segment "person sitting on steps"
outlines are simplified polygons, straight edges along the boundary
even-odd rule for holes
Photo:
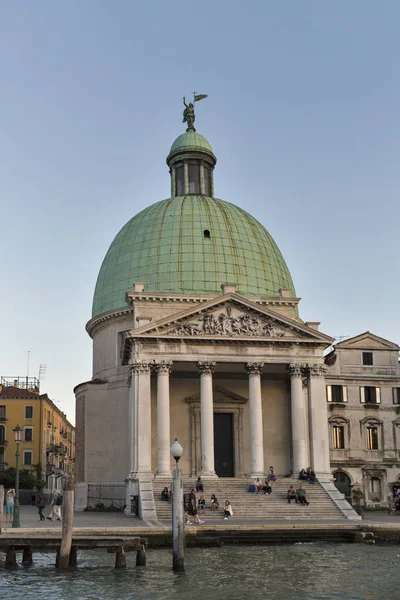
[[[306,471],[307,477],[307,481],[312,484],[314,484],[316,480],[316,476],[314,471],[310,468],[312,467],[308,467]]]
[[[196,492],[204,492],[204,488],[203,481],[202,483],[201,477],[198,477],[197,481],[195,485]]]
[[[265,484],[263,485],[262,490],[264,494],[272,494],[272,487],[271,487],[269,478],[266,478],[265,480]]]
[[[165,487],[161,493],[161,499],[165,501],[170,501],[171,496],[169,491],[168,488],[169,487]]]
[[[215,494],[212,494],[211,497],[211,508],[214,513],[219,507],[219,502]]]
[[[258,476],[254,482],[254,486],[256,494],[260,494],[258,493],[262,490],[263,484],[259,477]]]
[[[305,482],[308,478],[306,470],[303,468],[300,472],[299,476],[299,480],[304,480]]]
[[[300,486],[296,491],[297,498],[299,503],[308,506],[309,504],[306,497],[306,491],[301,484]]]
[[[295,489],[294,490],[293,485],[291,485],[288,490],[287,494],[287,498],[289,505],[291,502],[291,500],[295,500],[296,503],[298,503],[298,501]]]
[[[233,511],[230,503],[229,500],[226,500],[224,506],[224,519],[226,520],[233,516]]]
[[[269,467],[269,471],[268,480],[271,482],[275,482],[277,479],[274,471],[274,467],[272,466]]]
[[[200,511],[205,511],[206,503],[203,494],[198,501],[198,507]]]

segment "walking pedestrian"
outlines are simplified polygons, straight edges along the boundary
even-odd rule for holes
[[[40,521],[44,521],[45,519],[44,515],[43,514],[43,510],[45,507],[46,502],[43,494],[40,494],[39,499],[37,503],[38,510]]]

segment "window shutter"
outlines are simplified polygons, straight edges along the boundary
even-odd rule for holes
[[[343,402],[347,402],[347,386],[343,386]]]
[[[328,402],[332,402],[332,385],[328,385],[326,386],[327,396],[327,400]]]
[[[380,393],[381,391],[379,387],[376,387],[376,403],[379,404],[381,403],[381,395]]]
[[[365,390],[364,386],[361,386],[360,389],[360,401],[361,403],[365,403]]]

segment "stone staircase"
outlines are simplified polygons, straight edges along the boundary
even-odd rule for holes
[[[226,498],[230,500],[233,511],[233,519],[286,520],[346,520],[344,515],[319,482],[313,485],[303,482],[310,505],[306,506],[294,503],[288,504],[286,496],[288,488],[291,484],[295,489],[299,487],[299,479],[287,477],[279,478],[272,485],[272,495],[249,493],[248,490],[251,480],[238,478],[221,478],[204,481],[206,508],[204,516],[208,523],[221,521],[223,514],[222,508]],[[171,489],[171,481],[154,478],[153,483],[154,498],[158,520],[171,520],[171,502],[161,501],[161,491],[166,486]],[[212,493],[216,495],[220,504],[220,510],[214,513],[211,510],[210,498]],[[189,491],[194,484],[193,478],[184,478],[183,488],[185,493]],[[197,500],[202,495],[198,493]],[[203,513],[199,513],[201,519]]]

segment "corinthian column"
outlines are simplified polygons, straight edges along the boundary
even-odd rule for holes
[[[134,452],[134,471],[137,476],[143,475],[150,476],[152,471],[151,462],[151,391],[150,385],[151,365],[145,361],[136,361],[132,366],[132,378],[131,387],[133,399],[133,412],[132,417]]]
[[[212,376],[216,362],[198,362],[198,366],[200,374],[200,392],[201,414],[201,465],[202,463],[201,474],[202,477],[216,477],[214,461],[214,430],[213,399]]]
[[[264,453],[263,430],[262,402],[261,393],[261,374],[264,363],[246,363],[245,368],[249,377],[249,406],[251,458],[251,476],[263,476],[265,472],[264,469]]]
[[[292,435],[292,472],[295,476],[300,470],[309,466],[309,459],[307,449],[307,428],[305,399],[303,394],[302,383],[302,365],[290,364],[288,367],[291,385],[291,413]]]
[[[312,466],[319,479],[323,481],[332,479],[330,465],[328,419],[325,386],[325,375],[326,369],[325,365],[319,364],[315,365],[307,365],[308,375],[309,411],[310,433],[310,450]]]
[[[171,370],[172,362],[168,361],[159,361],[154,367],[157,374],[157,472],[158,476],[171,476],[170,463],[170,406],[169,383],[169,377]]]

